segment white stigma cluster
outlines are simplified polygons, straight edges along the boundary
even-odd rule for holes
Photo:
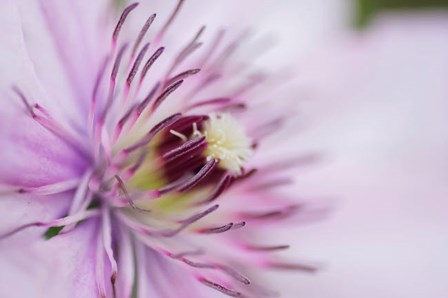
[[[220,160],[219,165],[220,167],[230,171],[235,174],[239,175],[241,174],[241,170],[247,160],[252,155],[251,141],[245,133],[244,127],[233,117],[229,114],[220,114],[218,115],[213,113],[209,115],[209,119],[205,122],[201,132],[194,128],[194,135],[204,135],[208,143],[208,146],[204,153],[208,159],[216,158]]]

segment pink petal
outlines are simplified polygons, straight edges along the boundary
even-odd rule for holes
[[[0,243],[0,248],[2,252],[0,256],[0,293],[2,297],[94,297],[96,292],[95,275],[95,251],[92,246],[94,242],[97,228],[95,221],[91,220],[81,224],[73,231],[65,235],[61,235],[48,240],[41,238],[37,242],[34,237],[28,238],[19,235],[13,239]]]

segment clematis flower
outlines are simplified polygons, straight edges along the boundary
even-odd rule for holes
[[[206,28],[201,26],[184,41],[185,32],[171,32],[185,2],[180,0],[166,18],[161,20],[152,12],[144,16],[137,2],[129,5],[114,19],[111,3],[95,2],[90,12],[96,16],[78,14],[79,6],[72,2],[29,1],[1,4],[12,14],[4,16],[5,27],[6,55],[21,55],[21,65],[10,65],[9,78],[19,78],[2,87],[2,149],[0,178],[3,203],[8,206],[0,235],[0,246],[8,250],[29,243],[22,237],[30,237],[33,245],[57,255],[71,253],[72,258],[63,259],[56,267],[78,267],[79,271],[74,289],[49,296],[106,297],[209,297],[214,291],[233,297],[267,297],[277,294],[264,280],[260,270],[293,270],[313,272],[317,269],[310,264],[282,259],[279,252],[290,247],[285,243],[276,243],[274,236],[263,233],[264,228],[282,222],[297,223],[320,215],[319,210],[309,210],[304,203],[281,191],[281,186],[289,184],[296,167],[316,160],[314,155],[289,156],[280,152],[295,151],[274,137],[294,115],[293,104],[297,99],[293,96],[279,98],[284,77],[259,72],[247,59],[238,59],[237,53],[249,44],[250,34],[244,31],[235,33],[217,30],[208,43],[201,42]],[[34,26],[42,27],[39,35],[28,35],[26,30],[31,14]],[[86,244],[79,253],[64,241],[81,241]],[[63,13],[71,10],[78,18],[67,18]],[[53,39],[52,47],[40,41]],[[75,47],[77,51],[67,51],[67,47]],[[140,23],[140,30],[135,30],[135,23]],[[52,58],[61,63],[49,63]],[[19,75],[26,71],[31,76]]]

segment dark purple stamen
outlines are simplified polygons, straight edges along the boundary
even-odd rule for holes
[[[232,223],[230,223],[219,227],[202,229],[198,231],[199,233],[206,234],[215,234],[222,233],[228,231],[232,228],[234,224]]]
[[[109,57],[106,57],[101,65],[101,66],[98,72],[95,82],[92,94],[92,102],[93,106],[95,105],[97,101],[97,97],[100,85],[108,64],[110,59]],[[90,111],[93,112],[95,111]]]
[[[140,81],[142,81],[146,75],[148,71],[154,63],[164,51],[164,47],[159,47],[154,53],[148,60],[145,64],[142,70],[141,74]]]
[[[115,45],[118,37],[118,35],[126,19],[130,12],[136,8],[139,4],[140,3],[133,3],[126,7],[123,11],[115,28],[112,37],[113,42]]]
[[[215,269],[216,267],[215,265],[207,263],[203,263],[192,261],[186,258],[182,258],[179,260],[186,264],[192,267],[202,269]]]
[[[168,253],[169,256],[174,259],[180,259],[189,256],[194,256],[201,255],[205,252],[201,249],[197,249],[197,250],[190,251],[186,251],[174,254],[172,253]]]
[[[219,108],[218,110],[222,112],[237,112],[243,110],[244,110],[248,107],[247,106],[245,103],[233,103]]]
[[[122,118],[121,117],[117,124],[117,127],[120,131],[121,133],[121,130],[124,126],[125,124],[128,120],[134,111],[138,108],[136,104],[134,104],[126,113]]]
[[[291,215],[296,212],[299,208],[301,206],[295,205],[284,208],[284,209],[268,211],[264,212],[251,212],[243,213],[241,217],[253,220],[265,220],[275,218],[285,218]]]
[[[179,221],[180,223],[185,224],[191,224],[206,216],[211,213],[215,211],[220,207],[218,206],[220,205],[216,204],[204,211],[194,215],[186,219]]]
[[[156,41],[162,40],[161,39],[168,29],[174,20],[176,16],[179,12],[185,0],[179,0],[173,12],[158,34],[156,38]]]
[[[190,178],[184,174],[190,173],[196,170],[204,165],[205,159],[201,154],[203,147],[201,147],[194,154],[198,154],[191,157],[187,156],[183,158],[173,162],[169,162],[164,166],[165,170],[165,175],[169,181],[175,181],[172,187],[168,187],[168,189],[165,189],[164,193],[174,191],[178,189],[182,185]]]
[[[116,83],[116,79],[121,62],[124,53],[128,46],[128,44],[124,44],[120,49],[115,60],[111,73],[110,78],[110,86],[109,93],[105,107],[100,119],[101,122],[104,122],[107,115],[112,105],[113,100],[114,96],[115,87]]]
[[[220,30],[213,41],[210,48],[206,53],[203,58],[200,64],[201,65],[205,65],[209,60],[218,47],[222,40],[224,36],[225,32],[224,30]]]
[[[285,250],[290,248],[290,245],[283,245],[265,246],[253,245],[249,245],[246,247],[250,250],[257,251],[264,251],[268,252],[270,251]]]
[[[137,116],[140,116],[155,95],[158,89],[159,89],[160,83],[156,83],[155,85],[148,94],[145,98],[138,106],[136,110],[137,114]]]
[[[242,297],[242,295],[241,293],[227,288],[219,284],[208,280],[204,278],[200,278],[199,281],[205,285],[222,293],[231,297]]]
[[[178,188],[178,191],[181,192],[187,191],[194,187],[195,186],[211,173],[214,168],[215,168],[219,161],[218,159],[212,159],[206,163],[194,176],[189,179]]]
[[[273,262],[269,262],[265,265],[269,268],[279,270],[287,270],[298,271],[302,271],[310,273],[314,273],[319,270],[316,266],[308,265],[309,264],[291,263]]]
[[[176,82],[175,84],[168,87],[160,94],[154,102],[152,108],[153,111],[156,110],[159,105],[173,92],[182,85],[183,81],[183,80]]]
[[[202,43],[198,43],[197,41],[205,30],[205,26],[202,26],[198,32],[194,37],[181,51],[176,57],[173,62],[166,76],[170,76],[177,66],[181,63],[191,54],[202,45]]]
[[[171,161],[179,159],[187,155],[191,155],[189,156],[195,155],[195,152],[199,149],[205,145],[206,141],[204,136],[197,138],[188,141],[184,143],[180,146],[173,149],[164,154],[163,157],[166,161]]]
[[[242,275],[238,272],[231,268],[226,266],[219,266],[219,268],[232,277],[238,281],[246,285],[247,285],[251,284],[250,280],[246,277]]]
[[[171,85],[176,82],[182,80],[183,80],[189,77],[189,76],[197,74],[200,70],[201,69],[190,69],[192,70],[188,70],[181,73],[168,80],[166,84],[164,85],[168,86]]]
[[[215,211],[219,208],[219,205],[215,205],[202,212],[195,214],[192,216],[186,219],[185,219],[178,222],[182,224],[177,228],[175,229],[164,230],[159,232],[158,235],[165,237],[172,237],[176,235],[191,225],[196,222]]]
[[[128,175],[131,176],[142,166],[145,160],[147,155],[147,151],[143,150],[141,154],[139,156],[137,161],[127,172]]]
[[[199,107],[209,105],[227,104],[231,102],[231,98],[225,97],[221,98],[218,98],[201,101],[193,104],[187,107],[186,106],[186,110],[190,110]]]
[[[185,258],[186,254],[193,255],[201,254],[204,253],[200,250],[182,254],[173,254],[169,252],[166,252],[167,255],[172,258],[180,261],[194,268],[201,269],[214,269],[219,270],[233,278],[238,281],[246,285],[248,285],[251,283],[250,280],[235,270],[227,266],[221,264],[205,262],[201,262],[193,261],[189,259]]]
[[[131,57],[135,57],[134,56],[138,48],[146,33],[150,27],[154,20],[156,16],[156,14],[152,14],[147,20],[139,33],[139,34],[134,44]]]
[[[122,45],[118,53],[114,63],[110,78],[111,78],[111,81],[115,83],[118,72],[119,67],[121,63],[122,58],[126,49],[127,49],[128,45],[128,43],[126,43]]]
[[[232,182],[233,181],[233,177],[230,175],[225,175],[219,182],[214,190],[209,197],[205,200],[199,203],[200,204],[204,204],[209,203],[213,201],[219,197],[229,186]]]
[[[128,87],[130,86],[135,76],[142,61],[145,54],[149,47],[149,43],[147,43],[141,50],[138,55],[130,71],[126,81]]]
[[[251,188],[251,189],[261,191],[268,189],[277,187],[287,185],[294,183],[294,180],[290,178],[277,178],[279,179],[274,179],[270,181],[264,181],[258,184],[253,185]]]
[[[139,148],[140,148],[148,144],[152,139],[155,135],[165,128],[176,122],[177,120],[181,118],[181,114],[180,113],[176,113],[166,118],[153,127],[147,135],[141,141],[134,145],[123,150],[124,154],[128,154]]]
[[[176,131],[182,131],[186,129],[191,129],[192,126],[195,122],[198,127],[199,127],[202,122],[209,119],[209,117],[205,115],[197,115],[193,116],[186,116],[181,119],[174,124],[170,129],[172,129]]]

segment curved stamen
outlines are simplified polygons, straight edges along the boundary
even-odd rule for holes
[[[134,145],[123,150],[122,152],[126,155],[146,145],[152,140],[154,136],[160,132],[160,131],[174,123],[181,118],[181,114],[177,113],[170,116],[166,118],[153,127],[141,141]]]
[[[231,230],[234,224],[231,221],[231,223],[218,227],[201,229],[197,232],[199,233],[206,234],[216,234],[225,232]]]
[[[205,30],[205,26],[202,26],[191,41],[184,47],[176,57],[174,60],[165,77],[168,78],[176,68],[177,67],[190,55],[203,44],[199,42],[197,42],[200,37]]]
[[[161,40],[164,35],[174,20],[178,13],[179,13],[182,6],[185,1],[186,0],[179,0],[173,12],[158,34],[157,35],[156,40],[157,42]]]
[[[140,4],[136,2],[131,4],[124,9],[114,30],[113,33],[112,37],[113,47],[115,47],[118,37],[118,35],[124,23],[130,12],[136,8],[136,7]]]
[[[215,168],[219,161],[218,159],[212,159],[206,163],[195,175],[186,181],[181,185],[177,188],[177,191],[182,192],[187,191],[194,187],[195,186],[211,173],[214,168]]]
[[[290,248],[290,245],[277,245],[269,246],[251,245],[247,245],[246,248],[252,251],[263,252],[268,252],[281,250],[285,250]]]
[[[272,261],[268,262],[264,265],[268,268],[278,270],[284,270],[301,271],[309,273],[314,273],[318,271],[320,269],[315,266],[301,263],[289,263]]]
[[[209,263],[205,263],[195,262],[185,258],[180,258],[179,260],[184,263],[194,268],[203,269],[215,269],[220,270],[231,277],[240,282],[246,285],[250,285],[250,280],[230,267],[219,264]]]
[[[154,102],[152,106],[152,111],[155,111],[166,98],[183,84],[183,80],[181,80],[170,86],[165,89]]]
[[[220,30],[217,34],[215,38],[211,44],[210,48],[206,53],[202,59],[201,63],[199,64],[203,66],[206,65],[211,57],[215,52],[222,40],[225,34],[225,32],[224,30]]]
[[[157,83],[151,90],[142,102],[138,105],[136,110],[137,116],[137,117],[141,115],[148,105],[152,99],[155,95],[158,89],[159,89],[160,83]]]
[[[106,119],[108,113],[111,107],[113,102],[116,83],[116,79],[121,62],[124,54],[128,46],[127,42],[126,44],[122,45],[115,59],[115,61],[111,72],[110,79],[109,94],[102,114],[101,115],[100,121],[96,137],[100,138],[102,127],[103,126]]]
[[[281,209],[273,210],[262,212],[249,212],[241,213],[241,217],[250,220],[269,220],[274,218],[279,219],[283,219],[290,216],[296,212],[297,212],[300,206],[298,205],[294,205]]]
[[[172,229],[159,230],[154,228],[149,227],[143,224],[137,222],[131,219],[125,214],[121,213],[117,213],[117,215],[127,226],[133,230],[142,234],[147,235],[154,237],[173,237],[181,232],[187,228],[194,223],[195,223],[203,218],[216,211],[219,207],[219,205],[213,205],[213,206],[205,210],[195,214],[186,219],[178,221],[180,224],[178,228]]]
[[[107,66],[110,60],[109,56],[104,59],[103,63],[102,63],[97,75],[92,93],[92,98],[89,113],[88,120],[89,126],[89,130],[92,134],[93,131],[95,118],[96,109],[96,105],[98,100],[98,94],[102,80],[104,76],[106,69]]]
[[[211,202],[217,199],[230,185],[233,181],[233,176],[227,174],[220,180],[213,192],[209,195],[207,199],[197,204],[199,205],[206,204]]]
[[[245,226],[247,222],[243,222],[235,223],[232,222],[225,225],[218,227],[210,228],[206,228],[198,230],[197,232],[203,234],[217,234],[227,232],[227,231],[237,229]]]
[[[231,297],[241,297],[242,295],[240,292],[232,290],[223,286],[219,284],[208,280],[202,277],[198,278],[198,280],[203,284],[222,293]]]
[[[126,80],[127,86],[129,89],[134,78],[143,59],[143,58],[147,51],[149,47],[149,43],[146,43],[139,53],[132,67]]]
[[[192,69],[183,72],[177,75],[170,79],[166,82],[165,86],[169,86],[178,81],[183,80],[189,77],[198,73],[199,73],[200,69]]]
[[[98,215],[100,214],[99,210],[92,209],[94,210],[84,210],[72,215],[57,219],[46,222],[42,222],[40,221],[22,225],[16,228],[11,231],[4,234],[0,235],[0,241],[13,235],[21,231],[30,227],[52,227],[63,226],[76,223]]]
[[[119,188],[120,188],[124,195],[128,203],[133,209],[144,212],[151,212],[151,210],[147,209],[139,208],[141,207],[136,206],[134,202],[130,196],[124,183],[122,179],[117,175],[114,176],[118,183]]]
[[[182,224],[176,229],[166,230],[158,232],[159,235],[165,237],[172,237],[176,235],[194,223],[207,216],[215,211],[219,208],[219,205],[215,205],[202,212],[195,214],[192,216],[186,219],[179,221]]]
[[[209,105],[215,105],[226,104],[230,103],[232,99],[228,97],[225,97],[221,98],[217,98],[206,100],[200,101],[196,103],[190,105],[186,107],[185,108],[186,111],[189,111],[195,108],[196,108]]]
[[[146,21],[139,34],[135,42],[132,50],[131,59],[133,59],[138,48],[146,33],[150,27],[154,20],[156,16],[156,14],[152,14]]]
[[[171,162],[179,159],[187,155],[191,156],[193,152],[197,151],[200,148],[205,146],[206,144],[206,138],[203,136],[187,141],[180,146],[173,149],[169,151],[163,155],[163,159],[168,162]]]
[[[165,48],[163,47],[159,47],[147,61],[144,66],[141,73],[140,80],[141,82],[144,79],[147,73],[151,67],[164,51]]]

